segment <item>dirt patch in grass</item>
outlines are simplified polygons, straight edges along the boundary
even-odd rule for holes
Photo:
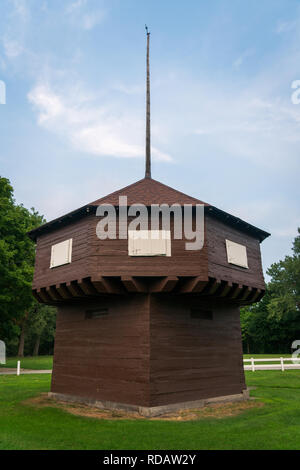
[[[146,418],[135,412],[131,412],[119,410],[105,410],[93,407],[83,404],[60,401],[49,398],[47,394],[42,394],[37,397],[26,400],[23,404],[40,408],[45,407],[49,407],[58,408],[77,416],[100,419],[115,420],[129,419],[136,420],[144,419],[153,420],[178,421],[186,421],[213,418],[218,419],[235,416],[249,410],[262,407],[264,404],[256,400],[251,400],[236,402],[232,402],[213,404],[197,409],[186,409],[164,414],[157,417]]]
[[[247,400],[249,401],[234,402],[213,404],[202,408],[197,410],[183,410],[180,412],[184,415],[187,411],[188,419],[212,418],[220,419],[224,418],[238,415],[246,411],[264,406],[264,403],[254,400]],[[194,418],[192,416],[194,413]]]

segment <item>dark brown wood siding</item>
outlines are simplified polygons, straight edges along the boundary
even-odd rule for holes
[[[150,332],[151,357],[150,366],[151,394],[151,406],[155,406],[200,399],[241,393],[246,387],[244,378],[239,308],[231,306],[204,302],[196,298],[175,299],[169,296],[153,295],[151,299]],[[191,317],[190,312],[192,307],[213,311],[213,320],[208,320]]]
[[[210,216],[206,216],[205,224],[206,226],[206,239],[208,258],[208,275],[220,279],[263,289],[265,288],[262,266],[259,240],[253,237],[233,228]],[[228,263],[227,258],[225,239],[227,239],[246,246],[247,251],[248,263],[249,269],[239,267]]]
[[[114,240],[99,240],[96,235],[96,226],[99,221],[99,217],[95,217],[94,225],[91,229],[91,251],[93,254],[93,261],[94,271],[99,275],[112,276],[116,275],[121,276],[129,275],[134,276],[200,276],[205,280],[207,279],[207,253],[205,245],[202,250],[192,251],[185,250],[186,239],[181,240],[174,239],[173,234],[174,231],[172,219],[170,224],[171,232],[171,257],[162,256],[146,257],[132,257],[128,255],[128,239],[122,240],[118,239]]]
[[[93,399],[145,406],[149,404],[149,299],[147,295],[129,296],[124,299],[110,297],[109,299],[88,304],[64,305],[58,309],[56,337],[55,342],[54,361],[51,392],[67,394]],[[85,319],[86,309],[94,309],[108,307],[108,314],[102,317],[93,319]]]
[[[158,256],[154,257],[129,257],[128,252],[128,240],[113,239],[101,240],[96,236],[96,226],[101,218],[91,215],[58,230],[39,237],[37,241],[35,268],[33,287],[35,289],[92,276],[165,276],[171,275],[175,276],[201,276],[202,280],[207,280],[207,253],[206,246],[200,251],[185,251],[186,240],[171,240],[171,257]],[[69,238],[73,238],[72,260],[70,264],[50,269],[51,246]],[[171,221],[171,230],[173,234],[173,225]]]
[[[39,237],[37,243],[36,259],[33,289],[45,287],[88,277],[107,276],[171,276],[188,277],[197,276],[201,279],[206,280],[210,277],[261,289],[265,288],[261,262],[260,245],[258,240],[223,223],[210,216],[206,216],[205,223],[205,240],[203,250],[187,251],[185,247],[186,239],[176,240],[172,234],[171,247],[171,257],[160,256],[150,257],[132,257],[128,255],[128,239],[120,240],[117,233],[117,239],[100,240],[96,234],[96,226],[101,218],[91,215],[69,225],[50,233]],[[50,269],[51,245],[73,237],[72,263]],[[225,240],[228,239],[246,246],[247,250],[249,269],[240,268],[228,263],[227,258]],[[173,225],[171,221],[171,232],[173,235]]]
[[[39,237],[37,241],[36,250],[35,269],[33,283],[33,289],[44,287],[83,278],[91,275],[91,255],[89,242],[90,228],[92,222],[93,216],[89,216],[59,229]],[[51,250],[51,246],[71,238],[73,239],[72,248],[72,263],[54,268],[50,268]]]
[[[200,301],[197,297],[184,298],[161,295],[138,294],[117,298],[113,296],[101,301],[90,303],[78,303],[59,307],[56,332],[52,386],[51,391],[91,399],[143,406],[156,406],[240,393],[245,389],[242,356],[241,334],[238,308]],[[193,306],[213,310],[213,320],[203,320],[190,317],[190,310]],[[109,314],[96,319],[85,319],[86,309],[96,309],[101,307],[108,307]]]

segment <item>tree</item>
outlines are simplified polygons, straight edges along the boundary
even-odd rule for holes
[[[46,344],[50,344],[54,342],[55,327],[56,317],[56,309],[53,307],[41,304],[35,301],[29,313],[28,318],[26,325],[26,351],[34,356],[39,354],[40,346]]]
[[[0,177],[0,338],[9,341],[18,331],[22,331],[22,327],[26,322],[26,318],[34,300],[31,293],[31,287],[34,265],[35,249],[34,244],[27,235],[27,232],[40,225],[45,221],[43,217],[37,213],[34,209],[28,210],[21,204],[17,205],[13,197],[13,189],[8,179]],[[21,334],[21,342],[20,352],[22,355],[22,348],[23,338]]]
[[[246,351],[259,353],[290,352],[290,348],[293,340],[300,338],[300,229],[297,230],[299,234],[293,242],[292,255],[284,257],[284,260],[272,264],[267,273],[271,276],[271,280],[268,284],[266,290],[266,294],[260,302],[251,306],[241,309],[241,322],[243,343]]]
[[[300,338],[300,228],[298,228],[298,235],[293,242],[292,255],[286,256],[283,260],[271,265],[267,272],[271,277],[269,288],[271,296],[268,306],[268,316],[273,321],[281,324],[281,327],[286,337],[286,341],[290,346],[294,339]]]

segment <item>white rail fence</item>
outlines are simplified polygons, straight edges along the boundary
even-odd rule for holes
[[[258,370],[280,370],[282,371],[294,369],[300,369],[300,358],[291,357],[289,358],[280,357],[278,358],[252,358],[247,359],[243,359],[244,365],[244,370],[250,370],[254,372]],[[21,371],[20,366],[20,361],[17,361],[16,375],[20,375]],[[39,373],[43,372],[48,373],[52,371],[39,371]],[[14,373],[10,371],[7,373],[11,374]],[[2,369],[3,373],[5,373],[5,369]],[[245,364],[250,362],[250,365]],[[286,365],[285,362],[289,362]]]
[[[244,370],[252,370],[253,373],[257,370],[279,370],[283,371],[293,369],[300,369],[300,359],[294,357],[286,358],[282,357],[276,358],[255,358],[243,359],[244,365]],[[250,362],[251,363],[248,365],[244,363]],[[268,364],[261,364],[266,363]]]

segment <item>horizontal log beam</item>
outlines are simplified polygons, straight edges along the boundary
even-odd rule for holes
[[[70,300],[74,298],[95,297],[101,294],[105,295],[114,294],[123,295],[127,293],[157,293],[194,294],[198,293],[205,297],[212,297],[225,299],[248,304],[259,301],[263,297],[265,290],[210,277],[208,282],[199,276],[191,277],[163,276],[165,277],[148,278],[136,276],[124,276],[120,277],[102,276],[97,277],[87,278],[59,284],[32,290],[32,294],[40,303],[50,303]]]
[[[107,293],[107,289],[103,281],[103,278],[99,277],[100,278],[91,278],[91,282],[93,286],[97,291],[98,293],[103,294]]]
[[[243,286],[239,284],[234,284],[232,288],[227,297],[231,299],[236,299],[237,297],[240,293],[243,288]]]
[[[44,303],[47,303],[52,302],[52,298],[47,294],[49,293],[47,293],[45,288],[40,288],[42,289],[37,289],[37,295],[42,299]]]
[[[56,287],[57,291],[62,298],[66,300],[72,299],[73,297],[69,290],[67,288],[65,284],[57,284]]]
[[[222,297],[226,297],[229,293],[232,288],[232,282],[228,281],[230,282],[226,282],[226,283],[223,287],[219,294],[221,298]]]
[[[177,284],[179,280],[177,276],[168,276],[165,280],[165,282],[163,283],[161,291],[164,292],[169,292],[173,291],[173,290]]]
[[[66,282],[66,287],[70,293],[71,293],[73,297],[84,297],[84,293],[80,288],[77,283],[77,281]]]
[[[181,286],[178,291],[178,293],[198,293],[202,292],[208,283],[208,281],[203,280],[200,276],[196,276],[196,277],[186,279]]]
[[[147,287],[144,282],[143,282],[139,279],[135,277],[129,276],[123,276],[122,275],[121,280],[125,288],[128,292],[134,292],[145,293],[148,291]]]
[[[239,294],[236,298],[237,300],[246,301],[247,299],[250,295],[252,291],[252,288],[245,285]]]
[[[57,291],[55,286],[48,286],[50,287],[46,287],[46,291],[50,298],[56,302],[56,301],[60,301],[63,300],[59,293]]]
[[[219,279],[214,279],[212,284],[208,290],[207,294],[210,295],[211,295],[215,294],[221,285],[221,280]]]
[[[209,278],[209,279],[201,293],[203,295],[208,295],[209,292],[211,288],[214,284],[215,279],[213,278]]]
[[[265,290],[261,290],[261,292],[260,292],[255,300],[255,302],[257,302],[261,300],[265,293]]]
[[[150,284],[149,291],[152,292],[169,292],[173,291],[179,280],[180,279],[176,276],[166,276],[166,277],[154,281]]]
[[[82,290],[85,295],[90,296],[94,296],[98,294],[98,292],[89,279],[90,278],[85,278],[78,281],[78,287]]]
[[[126,291],[122,283],[118,279],[114,278],[100,276],[98,277],[92,277],[91,280],[92,285],[94,286],[99,293],[114,294],[122,294],[126,293]]]
[[[37,301],[43,303],[44,301],[40,295],[38,294],[36,289],[33,289],[32,291],[32,295],[34,296]]]

